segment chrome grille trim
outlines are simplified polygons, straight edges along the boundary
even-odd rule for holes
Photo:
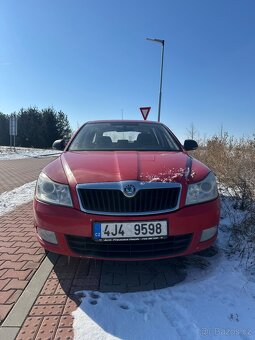
[[[96,183],[76,184],[76,190],[79,201],[81,211],[85,212],[89,214],[101,215],[116,216],[139,216],[161,214],[166,213],[177,210],[179,207],[182,187],[180,183],[172,182],[153,182],[131,181],[121,181],[117,182],[104,182]],[[112,190],[116,190],[121,191],[124,198],[124,187],[131,184],[136,187],[136,194],[141,190],[152,189],[156,189],[179,188],[179,193],[177,203],[174,208],[169,209],[138,212],[115,212],[91,210],[84,208],[82,200],[80,196],[80,189]],[[132,199],[131,197],[127,199]]]

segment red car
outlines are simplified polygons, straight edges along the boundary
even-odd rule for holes
[[[183,146],[169,129],[161,123],[145,121],[125,121],[95,121],[84,124],[76,133],[65,148],[63,140],[56,141],[52,146],[64,150],[61,156],[46,166],[40,175],[37,182],[34,203],[35,226],[39,242],[47,250],[66,255],[102,259],[129,260],[146,260],[181,256],[200,251],[212,245],[217,236],[220,208],[217,186],[214,174],[205,165],[188,155],[187,151],[197,148],[197,143],[192,140],[186,140]]]

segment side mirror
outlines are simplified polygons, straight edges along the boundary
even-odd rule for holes
[[[184,143],[184,147],[185,151],[189,151],[194,150],[198,148],[198,145],[196,141],[189,139],[187,140],[185,140]]]
[[[58,150],[62,150],[60,151],[64,150],[66,144],[64,139],[60,139],[55,141],[54,142],[52,146],[52,148]]]

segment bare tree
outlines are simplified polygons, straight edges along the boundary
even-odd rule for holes
[[[195,127],[193,123],[193,121],[190,126],[191,127],[186,129],[187,133],[187,138],[191,139],[195,139],[198,134],[198,130]]]

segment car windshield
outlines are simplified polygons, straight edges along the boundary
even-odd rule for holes
[[[88,123],[83,126],[74,139],[69,147],[69,151],[98,151],[107,150],[116,151],[120,150],[141,151],[179,151],[181,150],[177,142],[167,129],[162,125],[154,123],[120,122],[100,122],[96,123]]]

